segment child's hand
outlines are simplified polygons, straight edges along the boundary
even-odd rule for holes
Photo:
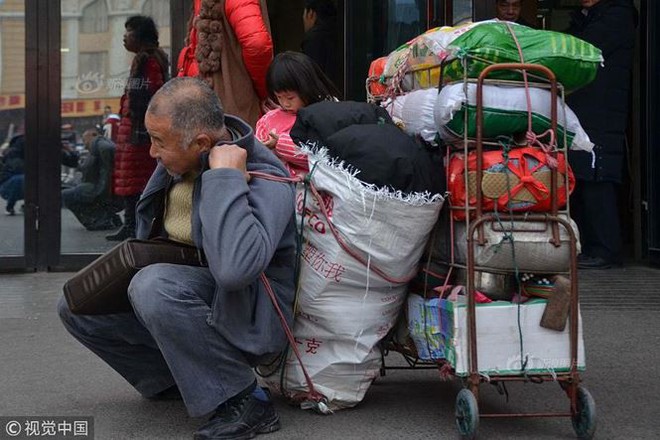
[[[274,149],[276,146],[279,139],[279,137],[276,133],[275,130],[271,130],[268,134],[269,138],[267,140],[263,141],[263,144],[270,149]]]

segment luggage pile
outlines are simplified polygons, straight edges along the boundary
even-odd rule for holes
[[[566,105],[562,95],[592,82],[603,58],[598,48],[571,36],[494,20],[455,27],[434,28],[372,63],[367,83],[368,99],[381,104],[404,131],[446,151],[445,168],[448,198],[425,254],[422,272],[411,286],[407,307],[408,334],[397,332],[394,347],[415,347],[418,358],[431,361],[446,360],[457,375],[468,375],[467,303],[468,265],[473,270],[478,322],[489,322],[477,328],[480,372],[487,374],[517,374],[546,371],[565,372],[570,370],[568,329],[561,325],[561,331],[538,326],[552,292],[564,286],[572,266],[571,245],[579,252],[579,241],[572,243],[579,232],[566,207],[576,182],[566,159],[570,149],[591,152],[594,147],[575,114]],[[530,70],[490,68],[488,78],[477,80],[486,67],[503,63],[523,63],[543,66],[554,74],[559,92],[554,91],[542,68]],[[565,354],[550,366],[539,360],[554,352]],[[524,323],[520,330],[526,346],[522,352],[517,329],[519,308]],[[468,237],[471,224],[485,216],[489,218],[475,229],[475,236]],[[568,227],[550,220],[540,219],[538,215],[558,216]],[[581,344],[577,363],[584,368],[584,352]],[[537,215],[534,222],[515,215]],[[469,261],[468,246],[474,246],[473,258]]]
[[[574,373],[585,366],[579,312],[572,316],[570,333],[563,320],[546,317],[552,299],[572,295],[572,285],[565,276],[574,277],[577,229],[566,208],[575,181],[567,161],[568,149],[590,151],[594,145],[552,84],[532,67],[498,70],[481,84],[477,80],[482,71],[500,63],[538,62],[557,77],[560,91],[577,89],[593,79],[602,57],[596,48],[572,37],[497,21],[489,21],[452,28],[432,29],[372,64],[367,83],[371,103],[321,102],[301,109],[290,135],[308,157],[310,174],[298,187],[297,206],[300,245],[299,286],[294,334],[300,362],[290,349],[273,365],[259,367],[265,383],[293,400],[324,412],[357,405],[382,367],[381,346],[395,334],[395,346],[410,348],[418,360],[446,362],[455,376]],[[324,398],[323,405],[309,405],[310,383]],[[471,366],[470,345],[477,344],[480,355],[476,374]],[[466,329],[474,315],[480,324],[475,335]],[[473,222],[481,222],[476,239],[468,236]],[[400,317],[407,317],[407,324],[394,328]],[[572,355],[573,337],[577,338],[576,355]],[[475,273],[476,285],[466,274]],[[475,312],[473,299],[480,303]]]

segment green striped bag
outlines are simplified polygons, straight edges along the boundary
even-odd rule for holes
[[[568,90],[574,90],[584,86],[595,78],[599,64],[603,62],[601,51],[593,45],[570,35],[558,32],[537,30],[517,25],[510,26],[517,39],[523,52],[524,62],[543,65],[553,71],[558,81]],[[479,25],[455,39],[449,48],[453,54],[448,58],[443,72],[446,82],[462,80],[464,76],[463,60],[466,60],[467,76],[475,79],[489,65],[495,63],[521,62],[516,43],[507,25],[503,22],[493,22]],[[509,71],[500,71],[488,76],[492,78],[520,80],[522,75]]]

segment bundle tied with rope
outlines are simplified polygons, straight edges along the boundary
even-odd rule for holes
[[[299,184],[297,200],[297,222],[300,226],[300,265],[294,336],[295,341],[279,368],[260,369],[266,383],[303,407],[325,412],[354,406],[361,401],[372,381],[379,373],[381,364],[378,344],[394,325],[405,300],[408,281],[416,274],[418,261],[443,202],[441,195],[421,194],[401,194],[360,181],[356,170],[328,156],[323,148],[304,151],[309,154],[310,168],[306,185]],[[309,400],[310,382],[323,399],[320,403]]]

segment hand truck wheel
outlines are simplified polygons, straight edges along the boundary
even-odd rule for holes
[[[586,388],[579,386],[577,389],[577,406],[576,411],[572,416],[572,424],[578,439],[589,440],[593,438],[596,428],[596,406],[593,398]]]
[[[479,412],[477,399],[469,389],[462,389],[458,394],[456,400],[455,409],[456,423],[461,439],[470,440],[476,439],[479,422]]]

